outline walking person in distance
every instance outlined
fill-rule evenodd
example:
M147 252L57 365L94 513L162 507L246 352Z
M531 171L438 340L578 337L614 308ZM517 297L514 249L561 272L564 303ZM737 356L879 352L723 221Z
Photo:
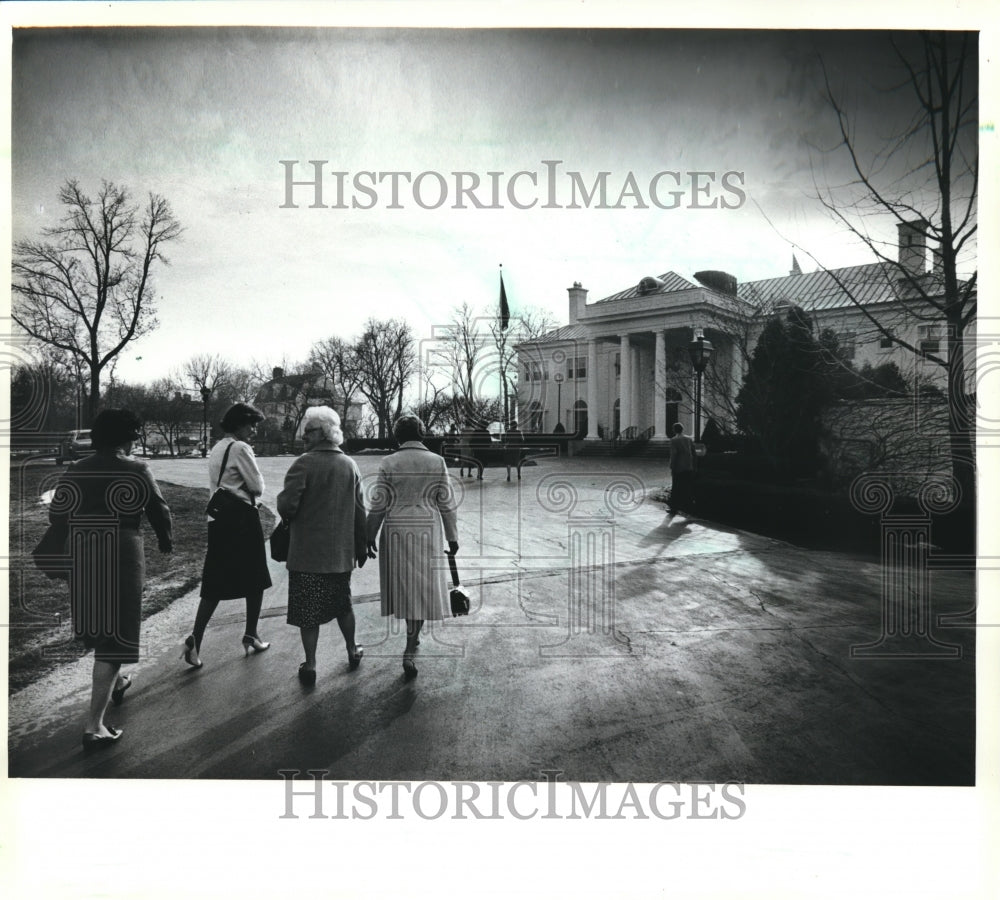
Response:
M693 515L694 499L695 457L694 442L684 431L684 425L678 422L673 425L674 434L670 440L670 465L672 482L668 509L671 516L683 511L689 516Z

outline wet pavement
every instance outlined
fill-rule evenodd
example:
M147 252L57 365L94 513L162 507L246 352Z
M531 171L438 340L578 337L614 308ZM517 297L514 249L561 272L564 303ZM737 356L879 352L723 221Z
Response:
M813 550L680 515L672 519L648 496L663 486L668 475L657 461L548 459L507 483L503 469L487 469L484 481L457 478L462 581L474 599L471 615L424 629L416 681L402 680L400 624L379 615L377 565L370 563L352 578L359 641L367 650L360 669L351 672L336 623L321 628L317 685L306 690L295 677L302 655L298 632L284 623L287 581L284 565L271 563L274 586L265 596L261 635L273 644L267 653L243 657L241 600L221 604L202 645L203 669L191 671L177 658L197 607L197 590L143 623L144 654L125 702L107 717L126 731L115 747L84 757L79 738L90 687L91 656L74 662L9 698L9 773L15 777L274 779L280 770L320 769L339 779L539 780L547 770L579 782L739 781L766 784L971 784L975 777L975 631L966 615L975 605L974 573L943 568L929 574L884 567L879 560ZM153 461L157 479L203 486L203 460ZM291 457L260 459L268 486L263 500L272 506ZM366 479L377 470L380 456L356 457Z

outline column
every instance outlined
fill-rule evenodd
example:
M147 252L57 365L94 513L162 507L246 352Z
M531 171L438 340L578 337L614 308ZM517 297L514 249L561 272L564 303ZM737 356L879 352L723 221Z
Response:
M632 370L630 389L631 393L630 398L631 425L636 426L641 430L642 414L640 399L641 395L641 370L640 366L641 356L641 348L637 345L631 354Z
M584 440L598 440L598 417L597 413L598 401L598 387L597 383L598 373L597 363L598 359L596 340L590 339L588 343L587 394L588 432Z
M654 434L651 441L658 442L664 442L668 440L666 432L666 362L665 333L661 330L656 330L655 338L654 391Z
M632 394L631 379L632 372L630 338L628 334L623 334L620 339L620 430L625 431L632 423L631 398Z

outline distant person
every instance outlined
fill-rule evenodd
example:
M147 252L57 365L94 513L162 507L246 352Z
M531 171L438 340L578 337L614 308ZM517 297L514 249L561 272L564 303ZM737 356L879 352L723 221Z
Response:
M266 651L270 644L261 640L258 633L258 623L265 591L271 584L257 498L264 492L264 481L250 444L263 414L253 406L239 402L228 408L220 424L225 435L212 447L208 457L208 483L211 495L220 487L232 495L228 511L216 518L209 517L207 548L202 578L201 597L192 633L185 640L183 658L192 668L201 668L200 651L205 630L220 601L246 598L246 625L242 643L244 653Z
M143 512L154 529L161 553L172 553L172 527L170 511L147 464L130 456L133 442L139 438L140 420L126 409L106 409L97 415L90 431L94 454L75 463L57 484L50 509L50 522L68 533L75 521L83 531L83 539L71 542L75 577L70 582L74 635L95 652L90 705L82 740L85 752L108 746L120 739L123 730L103 721L110 702L120 704L133 679L121 673L121 665L138 663L145 557L140 525Z
M438 621L452 616L444 560L443 540L447 539L450 555L459 550L454 495L445 462L440 456L429 451L422 442L423 424L416 416L404 416L395 423L394 434L400 448L383 461L371 497L371 507L367 522L368 553L374 557L378 539L382 615L406 620L407 637L403 657L404 676L408 680L416 677L417 669L414 660L423 623L427 620Z
M364 649L356 644L350 580L355 565L362 567L368 557L366 538L366 513L362 493L360 472L355 462L340 449L344 439L338 414L328 406L307 408L302 423L302 438L306 451L294 461L285 476L283 489L277 497L277 510L282 519L290 523L290 540L287 563L289 578L286 624L298 627L306 659L299 667L298 676L303 685L312 686L316 680L316 655L320 626L336 619L344 640L350 669L358 669Z
M672 483L668 508L671 516L681 511L692 515L694 503L695 456L693 440L684 433L684 425L678 422L673 425L674 434L670 441L670 464Z
M515 420L511 425L504 438L504 454L507 473L507 482L511 481L511 466L515 467L519 481L521 479L520 464L521 453L524 445L524 434L518 429L518 424Z
M472 450L471 437L474 429L471 422L467 419L458 438L458 451L460 466L459 475L464 478L468 469L468 476L472 476L472 467L470 463L472 455Z

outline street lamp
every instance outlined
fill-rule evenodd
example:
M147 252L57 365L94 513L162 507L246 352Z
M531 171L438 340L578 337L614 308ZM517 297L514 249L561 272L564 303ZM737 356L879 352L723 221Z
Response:
M702 380L704 370L713 351L712 344L704 338L703 332L699 329L695 334L695 338L689 345L689 353L692 365L696 375L695 426L694 441L700 443L701 435Z
M200 391L203 402L203 420L202 441L201 454L203 458L207 456L208 428L207 422L208 404L213 390L206 385L202 385Z
M556 430L561 432L561 389L564 376L562 373L555 373L554 378L557 385L557 421Z

